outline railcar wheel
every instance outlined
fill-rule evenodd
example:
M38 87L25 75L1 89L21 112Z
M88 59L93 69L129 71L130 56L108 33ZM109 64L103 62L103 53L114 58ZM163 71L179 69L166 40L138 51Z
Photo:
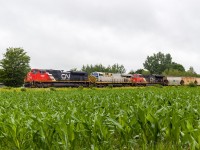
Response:
M169 81L168 80L164 80L164 85L167 85L168 87Z
M181 85L184 85L184 81L182 79L180 82Z

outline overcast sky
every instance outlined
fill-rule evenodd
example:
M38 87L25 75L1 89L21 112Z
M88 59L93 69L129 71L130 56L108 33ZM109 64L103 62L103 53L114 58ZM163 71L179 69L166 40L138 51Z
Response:
M191 65L197 73L200 73L200 0L0 0L0 59L2 59L2 54L10 47L20 47L24 49L31 58L30 64L32 68L57 69L69 70L73 68L81 69L82 65L91 64L102 64L105 66L112 65L116 63L124 65L127 71L143 68L143 64L148 55L152 55L160 51L165 54L170 53L174 62L182 64L187 71Z

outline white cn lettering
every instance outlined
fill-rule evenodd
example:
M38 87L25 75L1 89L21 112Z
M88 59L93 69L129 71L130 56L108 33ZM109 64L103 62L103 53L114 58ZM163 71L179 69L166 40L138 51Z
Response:
M70 79L70 74L61 74L61 79L63 80Z

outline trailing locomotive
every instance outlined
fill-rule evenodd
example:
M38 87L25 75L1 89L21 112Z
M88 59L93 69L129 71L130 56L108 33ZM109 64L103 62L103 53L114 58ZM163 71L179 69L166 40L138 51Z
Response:
M133 86L144 85L142 86L159 84L162 85L189 85L187 84L193 83L197 85L200 85L200 78L192 77L167 77L160 75L152 75L130 74L122 74L110 73L98 72L94 72L90 74L89 76L87 72L75 71L65 71L61 70L45 69L32 69L27 75L25 78L24 82L24 86L27 87L77 87L81 86L86 87L92 86L101 87L109 86L110 85L119 87L122 86Z

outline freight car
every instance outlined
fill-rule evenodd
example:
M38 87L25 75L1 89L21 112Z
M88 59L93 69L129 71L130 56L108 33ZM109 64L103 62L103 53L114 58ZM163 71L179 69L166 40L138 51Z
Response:
M189 85L191 83L198 85L200 85L200 78L198 77L173 77L169 76L171 77L164 77L164 81L165 85Z

